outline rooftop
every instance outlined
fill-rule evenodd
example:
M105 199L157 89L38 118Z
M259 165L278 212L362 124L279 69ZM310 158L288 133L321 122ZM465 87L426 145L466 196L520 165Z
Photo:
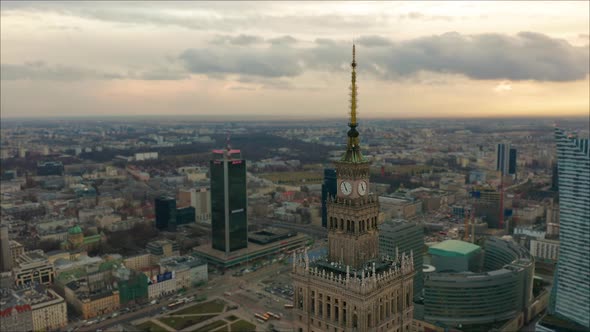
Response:
M446 240L430 247L428 250L429 253L435 255L448 257L452 257L467 256L473 254L482 249L478 246L467 242L456 240Z

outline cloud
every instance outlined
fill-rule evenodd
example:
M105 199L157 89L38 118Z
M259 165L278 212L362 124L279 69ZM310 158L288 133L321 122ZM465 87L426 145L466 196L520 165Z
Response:
M399 42L395 42L380 36L362 36L356 40L360 46L357 50L359 69L374 75L383 80L398 80L424 72L464 75L469 78L479 80L504 80L569 81L585 79L589 72L589 48L574 46L563 40L532 32L522 32L515 35L493 34L465 35L453 32L443 34L418 38ZM349 71L350 53L350 42L324 38L317 38L314 42L314 46L309 48L298 48L287 45L281 48L265 47L244 49L229 46L225 48L213 47L199 50L191 49L185 51L179 56L190 72L203 74L216 73L253 75L263 77L291 77L299 75L307 70L332 71Z
M33 62L26 62L23 64L0 64L0 76L1 80L44 80L67 81L92 80L101 80L120 79L125 77L120 74L100 72L84 68L58 65L48 65L41 61L35 61Z
M357 58L359 74L392 81L404 80L425 72L441 74L460 75L477 80L520 81L524 80L545 81L572 81L585 79L590 71L589 47L577 47L564 40L533 32L522 32L515 35L491 34L466 35L453 32L443 34L423 37L402 41L394 41L379 35L360 36L357 40ZM288 35L269 39L254 35L239 34L219 36L205 47L184 49L169 59L166 65L149 67L123 74L97 71L93 69L64 65L49 65L42 62L18 64L2 64L2 80L32 79L43 80L133 79L146 80L179 80L188 78L195 73L223 79L227 75L237 75L264 78L293 78L308 71L331 72L346 72L350 70L351 42L345 40L318 38L302 47L298 39ZM276 83L282 86L289 87L282 83Z
M372 47L386 46L390 46L393 44L392 41L384 37L379 36L375 35L370 35L372 36L363 36L355 40L355 43L363 46Z
M185 66L188 71L195 74L243 74L264 77L275 77L296 76L303 73L303 69L298 63L297 50L290 48L286 49L270 48L262 49L244 48L226 49L209 47L205 49L188 49L180 54L179 59Z
M512 86L510 81L502 81L495 86L493 90L498 93L502 93L511 91L512 90Z
M267 43L268 42L273 45L289 45L293 44L297 42L297 39L289 35L285 35L280 37L267 39Z
M237 36L230 36L226 35L220 36L215 37L211 42L213 44L224 44L239 45L241 46L254 44L261 43L265 40L262 38L257 36L241 34Z
M134 72L132 71L125 74L98 71L86 68L70 66L65 66L60 64L52 65L47 64L43 61L33 61L20 64L0 64L0 79L9 81L12 80L29 80L68 81L99 80L133 79L136 80L176 80L186 79L191 76L186 70L161 67Z

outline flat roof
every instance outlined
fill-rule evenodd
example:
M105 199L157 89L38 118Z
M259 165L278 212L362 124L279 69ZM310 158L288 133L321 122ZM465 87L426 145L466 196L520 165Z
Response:
M468 256L482 249L478 246L472 243L456 240L446 240L430 247L428 250L429 253L435 255L449 257Z
M248 242L248 247L231 252L226 257L225 252L212 248L210 244L204 244L195 248L194 253L199 257L204 259L208 262L218 266L229 267L249 260L253 260L268 255L274 254L284 249L290 250L290 247L298 247L304 244L309 238L303 234L297 234L296 236L290 237L281 241L272 242L268 244L262 245L251 242Z

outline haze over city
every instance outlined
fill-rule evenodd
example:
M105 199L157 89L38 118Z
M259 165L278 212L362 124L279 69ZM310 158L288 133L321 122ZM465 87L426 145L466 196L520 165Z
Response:
M233 116L241 119L251 117L341 117L347 106L349 49L354 40L357 45L359 88L359 115L365 118L484 117L537 116L587 116L589 107L589 2L374 2L111 2L1 2L1 118L27 117L153 115Z
M113 2L1 2L0 38L0 331L14 332L176 332L590 332L590 38L590 2Z

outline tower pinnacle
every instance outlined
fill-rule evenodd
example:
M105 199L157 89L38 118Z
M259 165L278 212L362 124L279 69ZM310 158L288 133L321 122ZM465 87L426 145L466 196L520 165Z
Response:
M347 150L341 161L357 163L355 162L365 162L365 159L360 152L359 133L356 128L358 126L357 119L357 97L356 74L356 56L355 45L353 44L351 69L350 104L350 120L348 124L350 128L347 134L348 138L347 146Z

